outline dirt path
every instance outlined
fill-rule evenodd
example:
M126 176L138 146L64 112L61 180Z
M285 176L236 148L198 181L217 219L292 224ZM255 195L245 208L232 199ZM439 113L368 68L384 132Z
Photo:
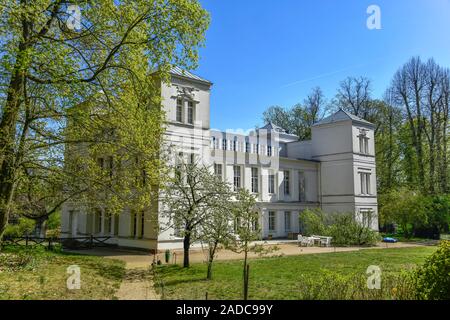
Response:
M147 268L128 268L127 264L126 273L119 289L116 293L116 297L120 300L158 300L159 298L155 291L153 287L153 282L151 278L151 274Z

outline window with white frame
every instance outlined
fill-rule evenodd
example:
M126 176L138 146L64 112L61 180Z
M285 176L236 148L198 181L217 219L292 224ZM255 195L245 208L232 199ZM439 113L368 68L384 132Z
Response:
M272 156L272 146L268 145L267 148L267 156Z
M286 170L284 172L283 170L284 176L283 183L284 189L284 193L285 195L289 195L290 193L290 172Z
M370 180L371 175L370 172L359 172L360 178L360 186L361 194L364 195L371 195Z
M258 193L258 186L259 182L258 175L258 168L251 167L251 191L254 193Z
M268 193L270 194L274 194L275 192L275 175L273 174L269 174L268 179Z
M182 117L183 113L182 108L183 110L183 100L179 98L177 99L176 116L176 121L179 122L183 122Z
M188 122L189 124L193 124L194 122L194 103L192 101L188 101L188 107L187 111L188 117Z
M237 191L240 187L241 189L241 168L242 167L234 165L236 166L233 166L233 171L234 175L233 180L234 191Z
M233 151L237 151L237 142L238 141L234 140L232 142L232 149Z
M222 150L227 150L227 140L226 139L222 139Z
M252 231L257 231L259 228L259 224L258 217L255 213L255 215L252 220Z
M285 231L291 231L291 213L290 211L286 211L285 210L284 215Z
M212 148L215 149L217 148L217 141L216 137L213 136L212 139Z
M298 174L299 193L299 202L305 202L306 200L306 188L305 184L306 180L305 178L305 174L303 171L299 171Z
M268 227L269 231L273 231L272 232L276 230L276 213L273 211L269 211L268 214Z
M367 136L367 130L363 129L360 130L359 139L359 145L360 153L364 154L368 154L369 152L369 139Z
M251 149L250 148L250 143L249 142L245 142L245 151L246 153L250 153Z
M222 168L222 164L215 163L214 166L214 173L218 178L222 179L222 173L223 175Z
M373 210L369 208L370 209L360 209L361 222L364 227L371 228L372 224L373 214Z

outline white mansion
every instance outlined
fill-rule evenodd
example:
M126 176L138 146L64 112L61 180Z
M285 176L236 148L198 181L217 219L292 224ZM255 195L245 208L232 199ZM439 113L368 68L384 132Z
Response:
M374 137L373 124L340 110L312 126L312 140L300 141L297 137L270 123L261 128L246 133L217 131L210 128L210 95L212 83L193 74L175 67L171 73L171 85L161 83L161 92L168 121L165 140L177 150L178 154L190 159L192 155L214 168L214 172L237 188L244 187L256 194L260 213L261 238L284 238L299 232L299 216L305 208L320 208L326 212L354 212L357 220L373 229L378 229ZM142 214L132 214L126 209L122 214L106 219L104 213L67 203L62 210L62 231L65 236L77 236L96 235L111 236L110 242L126 247L157 249L182 246L181 239L176 237L172 228L157 234L152 221Z

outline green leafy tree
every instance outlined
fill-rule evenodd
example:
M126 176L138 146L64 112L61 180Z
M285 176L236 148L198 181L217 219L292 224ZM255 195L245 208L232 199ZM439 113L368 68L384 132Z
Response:
M202 45L209 20L208 14L196 0L116 1L109 0L68 2L59 0L8 1L0 6L0 42L2 50L0 54L0 115L0 242L20 183L20 172L32 166L39 165L42 170L58 161L61 167L67 147L74 148L78 147L92 157L84 157L85 162L75 156L65 169L71 171L65 176L74 178L69 185L89 185L95 189L100 188L99 172L92 164L98 154L113 155L120 149L125 162L132 163L131 157L138 156L140 165L130 166L126 176L132 177L132 171L148 174L159 173L153 149L148 150L143 139L160 138L163 117L158 110L157 91L150 75L156 69L160 70L159 77L166 82L171 63L190 69L195 66L198 58L198 47ZM111 121L113 129L118 131L118 140L99 143L99 136L94 137L90 125L97 129L101 126L106 130L111 129L106 120ZM86 107L74 115L70 108L84 103ZM69 136L64 128L71 120L73 130ZM132 141L130 157L125 156L127 144ZM111 203L116 207L119 202L119 195L111 198ZM73 16L70 12L74 7L79 10L80 16ZM147 197L144 192L137 192L135 198ZM149 202L144 199L140 206L147 206ZM106 194L113 194L108 185ZM82 182L77 181L76 177L82 177ZM125 179L128 185L132 179ZM95 177L89 179L91 172Z
M258 222L259 218L259 214L257 209L255 196L246 189L239 189L236 195L232 210L235 226L233 242L229 244L229 249L240 254L244 253L243 268L243 292L244 300L247 300L248 296L248 284L249 278L248 269L248 256L249 252L253 252L262 254L266 251L262 245L252 242L261 238L261 230Z

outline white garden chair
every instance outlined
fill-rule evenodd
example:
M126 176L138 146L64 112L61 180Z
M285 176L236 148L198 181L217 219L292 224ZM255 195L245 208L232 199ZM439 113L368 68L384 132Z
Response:
M305 245L308 246L312 244L312 239L308 238L310 237L305 237L301 235L298 235L298 245L301 246Z

